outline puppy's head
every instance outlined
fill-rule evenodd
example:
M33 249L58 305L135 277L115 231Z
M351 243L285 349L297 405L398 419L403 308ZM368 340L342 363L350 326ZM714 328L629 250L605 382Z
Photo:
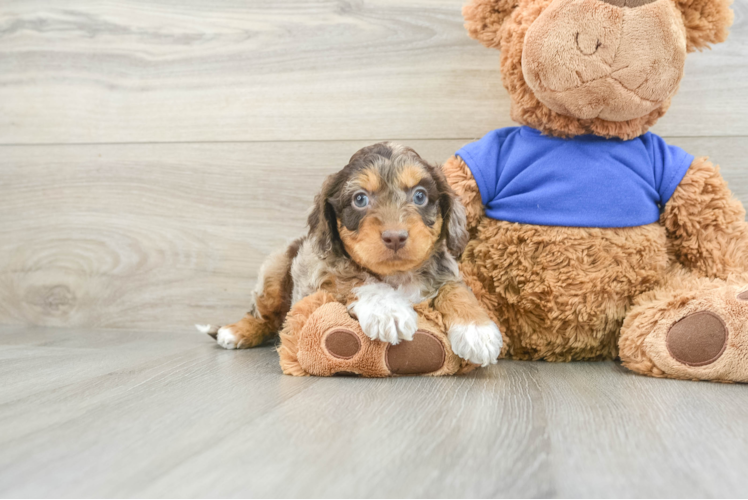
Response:
M315 206L309 218L310 235L316 240L322 253L343 257L349 257L359 265L380 276L415 270L439 250L445 248L458 257L462 252L468 240L464 209L449 186L441 170L428 164L412 149L389 143L380 143L362 149L355 154L344 169L328 178L315 201Z

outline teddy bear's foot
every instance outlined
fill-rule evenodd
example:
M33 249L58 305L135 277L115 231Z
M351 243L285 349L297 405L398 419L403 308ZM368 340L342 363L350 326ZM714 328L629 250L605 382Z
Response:
M387 344L384 350L384 366L374 367L376 360L372 363L363 363L368 370L360 370L362 375L376 376L428 374L436 372L443 367L446 359L446 353L442 344L433 333L426 330L417 330L414 334L412 341L405 341L395 345ZM354 330L343 327L335 327L322 334L322 340L323 350L328 357L335 358L334 364L354 359L363 348L360 335ZM358 375L353 361L349 371L337 371L333 375Z
M311 314L297 335L296 357L302 372L294 375L304 374L322 376L346 375L350 376L381 377L400 375L429 375L433 376L454 374L465 369L465 363L452 352L446 337L437 324L420 315L417 329L411 341L402 341L395 345L371 339L364 334L358 322L350 317L345 306L335 301L322 305Z
M688 286L684 289L668 290L653 293L649 300L643 301L632 310L623 327L620 343L620 356L624 365L637 372L658 377L701 380L748 382L748 286L703 279L687 279L682 282Z

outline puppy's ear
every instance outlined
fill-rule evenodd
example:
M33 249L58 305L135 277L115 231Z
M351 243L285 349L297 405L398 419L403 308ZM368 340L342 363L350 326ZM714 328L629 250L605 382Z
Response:
M518 0L470 0L463 8L462 12L465 20L465 26L470 37L480 42L485 46L489 48L500 48L501 28L504 22L518 6Z
M337 256L345 255L345 250L338 231L337 222L337 215L333 203L334 198L338 195L341 187L344 183L343 170L328 177L323 184L321 192L316 195L313 208L308 218L309 236L315 243L320 254L325 255L332 253Z
M436 183L439 194L439 204L443 221L442 232L442 237L446 242L447 248L452 255L459 258L464 251L470 237L467 227L466 210L456 194L449 184L441 168L442 167L430 167L431 173Z
M467 228L466 209L457 196L453 193L451 208L451 212L447 220L447 247L451 254L457 258L461 256L465 249L470 238Z
M730 6L733 0L676 0L676 5L682 14L687 34L687 52L708 48L710 44L720 43L725 41L734 16Z

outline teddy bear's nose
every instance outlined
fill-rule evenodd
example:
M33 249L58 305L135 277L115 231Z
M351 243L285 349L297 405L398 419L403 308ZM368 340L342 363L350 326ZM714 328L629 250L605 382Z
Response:
M603 2L614 6L624 8L622 7L634 8L642 6L656 1L658 0L599 0Z

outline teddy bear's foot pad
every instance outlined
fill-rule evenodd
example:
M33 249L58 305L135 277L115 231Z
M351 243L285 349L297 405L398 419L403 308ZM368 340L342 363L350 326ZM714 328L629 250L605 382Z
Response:
M420 330L414 333L412 341L401 342L396 345L389 345L386 351L385 360L388 368L393 374L406 375L425 374L435 372L444 366L446 355L444 346L434 335L424 330Z
M349 329L341 328L337 328L327 333L324 337L324 341L325 347L331 356L340 359L351 359L361 350L361 342L355 332Z
M705 380L748 383L748 291L745 286L713 280L696 278L680 283L678 287L654 296L655 300L644 302L633 309L623 328L620 343L620 355L624 365L638 372L653 376L693 380Z
M680 363L693 367L704 366L711 364L718 360L726 350L728 338L728 329L724 320L717 314L707 311L701 311L690 314L674 324L667 333L666 342L667 348L671 356Z

